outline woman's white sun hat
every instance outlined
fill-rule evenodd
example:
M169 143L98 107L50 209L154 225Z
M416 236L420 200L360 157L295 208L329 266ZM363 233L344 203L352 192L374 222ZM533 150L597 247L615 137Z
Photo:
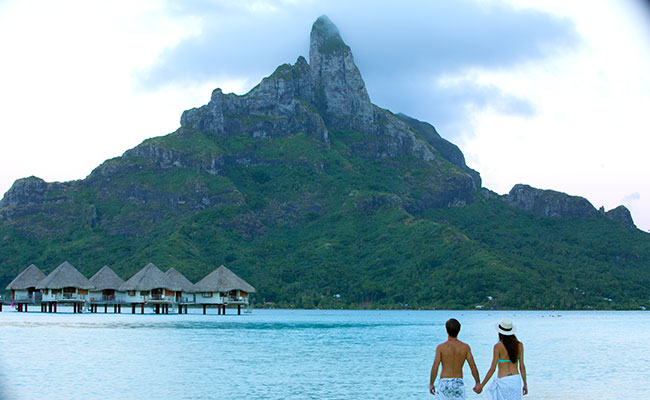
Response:
M516 328L513 323L509 318L504 318L499 322L501 323L495 324L495 326L496 330L500 333L507 336L512 335L514 335L516 331Z

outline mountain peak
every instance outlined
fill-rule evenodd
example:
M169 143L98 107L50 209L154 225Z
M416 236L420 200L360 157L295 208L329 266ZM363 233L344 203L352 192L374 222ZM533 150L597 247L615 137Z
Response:
M318 31L330 34L334 34L338 35L339 33L338 29L331 21L327 15L322 15L312 24L312 31Z
M350 47L345 44L337 28L328 17L323 15L313 23L310 39L310 64L311 74L317 106L324 116L327 124L339 129L355 129L362 131L374 122L374 112L362 77L354 61Z
M340 35L338 28L336 27L326 15L323 15L317 19L312 26L310 41L312 47L316 47L320 53L330 53L340 49L345 50L349 50L349 47L345 43Z

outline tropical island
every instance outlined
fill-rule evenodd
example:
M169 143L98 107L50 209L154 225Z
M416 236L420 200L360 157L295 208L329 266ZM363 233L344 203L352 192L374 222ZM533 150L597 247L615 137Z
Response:
M5 287L30 264L36 264L47 274L67 259L87 277L99 269L98 259L122 276L131 276L147 263L171 266L195 283L222 263L254 284L258 293L250 295L250 305L309 308L397 308L644 309L650 305L650 235L637 229L628 210L622 206L609 210L597 209L584 198L519 184L503 197L482 186L480 174L467 166L460 148L443 138L431 124L372 105L352 52L332 22L323 15L312 25L309 61L300 55L294 64L283 64L245 95L226 94L215 88L207 105L182 112L179 129L168 135L152 138L95 168L85 179L67 182L46 182L36 177L18 179L0 202L0 287Z

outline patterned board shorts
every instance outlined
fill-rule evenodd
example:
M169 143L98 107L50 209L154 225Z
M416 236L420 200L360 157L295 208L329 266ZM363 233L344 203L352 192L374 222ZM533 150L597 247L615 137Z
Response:
M450 400L465 399L465 390L464 383L462 378L440 378L436 392L439 400Z

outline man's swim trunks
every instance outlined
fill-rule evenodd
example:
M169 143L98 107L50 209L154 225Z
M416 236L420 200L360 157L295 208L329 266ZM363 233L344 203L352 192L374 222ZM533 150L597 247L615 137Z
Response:
M462 378L440 378L436 392L439 400L452 400L465 399L465 390L464 383Z

